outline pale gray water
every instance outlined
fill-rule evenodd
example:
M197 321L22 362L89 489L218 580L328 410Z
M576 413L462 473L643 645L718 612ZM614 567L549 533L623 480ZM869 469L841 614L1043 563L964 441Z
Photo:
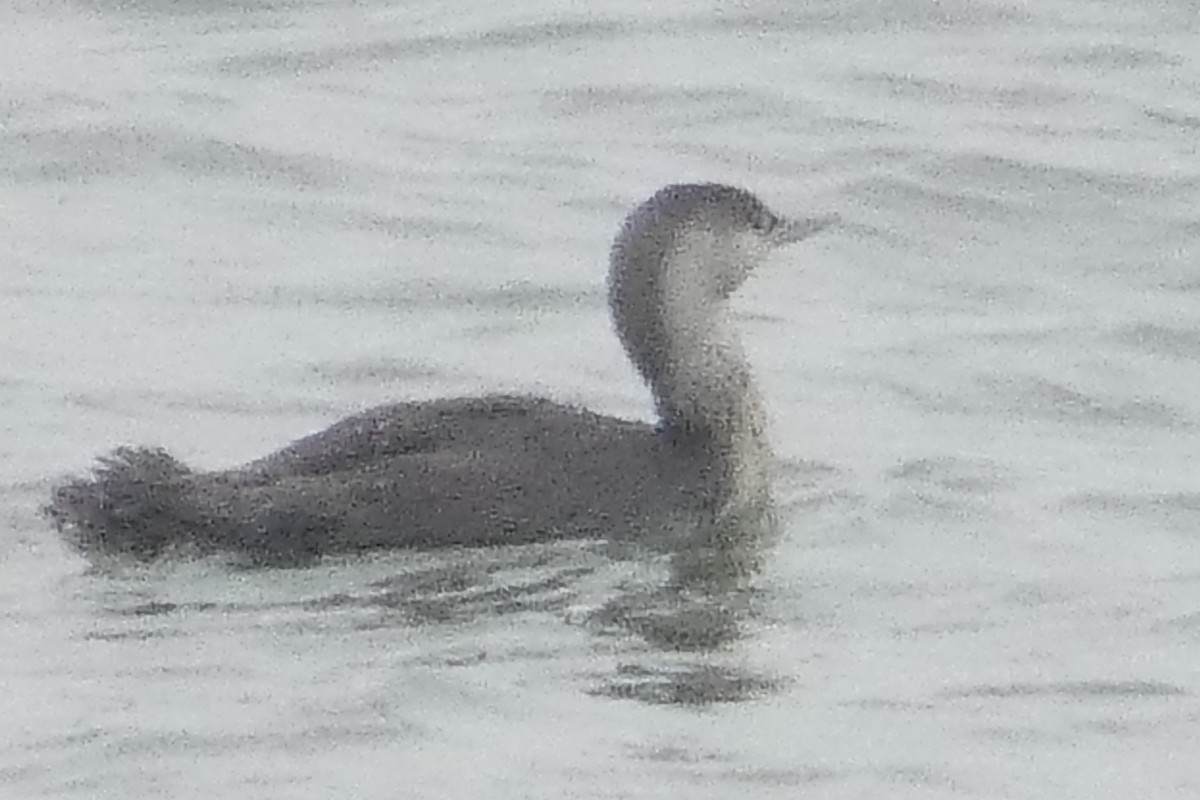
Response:
M842 3L580 7L345 3L285 5L79 2L0 11L0 395L0 521L0 797L49 797L1196 797L1200 782L1200 236L1200 19L1193 3ZM305 571L238 572L204 563L93 577L35 515L53 480L119 443L162 443L190 462L216 467L255 457L354 410L387 400L495 390L532 390L608 412L648 417L651 406L609 329L602 294L605 249L622 212L665 182L712 179L748 185L781 212L840 211L846 227L775 258L737 304L772 420L783 525L742 637L715 653L671 651L604 618L651 614L663 564L596 544L333 562ZM675 702L698 696L730 701L698 707Z

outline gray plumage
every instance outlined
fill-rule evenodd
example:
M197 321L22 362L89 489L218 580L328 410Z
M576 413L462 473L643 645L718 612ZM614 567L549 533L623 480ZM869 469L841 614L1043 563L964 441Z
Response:
M716 184L666 186L628 216L612 248L608 296L616 328L628 355L653 392L660 418L658 426L606 416L541 398L509 395L399 403L357 414L255 462L227 471L195 472L160 449L122 448L101 459L90 477L69 480L55 489L44 512L67 541L90 559L120 556L149 561L169 553L232 552L260 565L302 563L324 554L386 548L519 544L559 538L642 538L656 535L665 527L710 519L732 507L766 500L768 459L759 400L736 336L726 322L726 301L771 249L804 238L831 223L832 217L785 221L747 191Z

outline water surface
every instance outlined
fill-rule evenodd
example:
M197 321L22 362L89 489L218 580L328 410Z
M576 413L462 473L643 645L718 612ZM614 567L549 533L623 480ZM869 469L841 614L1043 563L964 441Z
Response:
M1194 797L1200 790L1200 392L1200 20L1193 3L1011 2L608 3L594 9L553 3L193 2L53 2L0 12L0 388L5 424L0 448L0 783L5 797L981 797ZM771 414L781 529L751 594L669 593L671 556L597 543L328 561L312 569L247 572L207 561L97 574L61 547L36 513L54 479L120 443L162 444L198 467L232 466L379 401L501 390L540 392L607 412L648 418L652 408L607 326L602 287L607 245L624 211L666 182L716 179L749 186L782 211L839 211L847 225L779 256L737 303Z

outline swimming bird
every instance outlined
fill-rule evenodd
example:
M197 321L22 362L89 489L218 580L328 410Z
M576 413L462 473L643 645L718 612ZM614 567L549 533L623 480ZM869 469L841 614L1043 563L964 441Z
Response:
M765 438L763 406L729 313L728 299L771 252L829 227L836 217L783 218L746 190L720 184L676 184L663 188L628 214L611 248L607 299L621 344L655 399L658 424L607 416L544 398L508 394L395 403L359 413L251 463L223 471L196 471L158 448L122 447L101 458L90 476L68 479L54 489L44 513L68 543L93 561L114 557L150 561L169 554L233 553L255 564L304 564L322 555L386 548L502 545L585 537L626 539L652 536L664 527L698 521L768 500L770 451Z

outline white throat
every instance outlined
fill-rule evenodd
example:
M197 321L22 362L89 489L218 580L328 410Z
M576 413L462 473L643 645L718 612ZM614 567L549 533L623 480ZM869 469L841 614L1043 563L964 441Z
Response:
M620 236L614 246L610 285L610 303L619 336L630 358L653 392L661 421L669 433L697 441L718 464L723 477L726 499L735 502L765 486L769 454L764 433L764 412L741 342L729 319L726 293L718 284L719 276L735 274L739 266L721 260L751 256L720 245L709 232L673 231L666 241L654 236Z

